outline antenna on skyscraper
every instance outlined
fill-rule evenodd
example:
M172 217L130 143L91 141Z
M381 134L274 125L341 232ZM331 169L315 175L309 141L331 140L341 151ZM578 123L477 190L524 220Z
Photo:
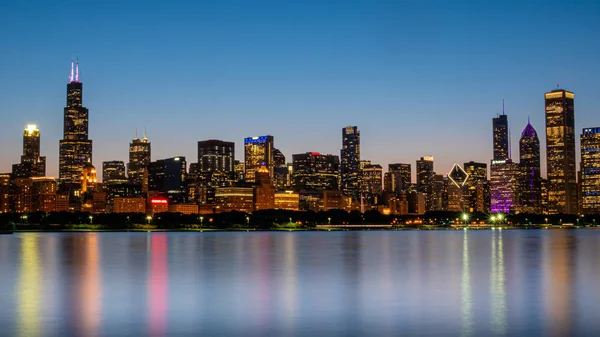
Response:
M504 98L502 98L502 115L505 115L504 104Z
M144 129L144 139L147 139L146 134L146 126Z
M69 83L72 83L74 80L74 63L72 58L71 63L71 69L69 79Z
M76 69L75 78L75 82L79 82L79 72L78 61L78 57L76 60Z
M134 139L137 139L137 128L135 128L134 131Z

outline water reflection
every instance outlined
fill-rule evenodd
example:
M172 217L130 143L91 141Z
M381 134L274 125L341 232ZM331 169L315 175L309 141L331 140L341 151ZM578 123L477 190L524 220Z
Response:
M282 292L281 296L282 300L283 314L284 323L287 328L286 330L289 335L294 335L295 327L295 318L297 314L298 306L298 289L296 264L297 264L296 258L297 254L296 247L296 236L293 234L286 234L284 240L284 244L283 261L284 259L282 286Z
M148 299L148 324L150 331L150 336L164 336L167 330L167 325L166 316L168 305L168 266L167 253L168 249L167 234L163 233L154 233L150 235L149 243L150 241L150 270L147 283L148 287L147 293Z
M544 306L547 312L546 317L546 323L547 335L554 336L566 336L571 335L571 304L572 298L571 294L572 272L571 267L573 262L571 255L574 249L575 241L574 236L566 235L564 231L553 231L544 237L544 249L543 272L544 292L546 300Z
M19 336L39 336L41 332L40 321L40 305L42 289L41 288L41 282L43 275L40 264L39 251L39 234L35 233L22 234L21 243L21 254L20 265L19 288L18 292L19 296Z
M503 244L503 233L501 229L493 232L491 246L491 269L490 284L491 306L491 313L492 331L498 335L504 335L506 332L506 304L505 281L504 253Z
M461 309L462 331L462 336L471 336L473 332L473 304L471 294L469 263L469 252L467 231L465 230L463 235L462 266L461 289Z

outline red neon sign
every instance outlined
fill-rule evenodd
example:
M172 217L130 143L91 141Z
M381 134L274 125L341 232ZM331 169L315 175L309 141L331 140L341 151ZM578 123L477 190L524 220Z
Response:
M151 202L153 204L166 204L169 202L165 199L152 199Z

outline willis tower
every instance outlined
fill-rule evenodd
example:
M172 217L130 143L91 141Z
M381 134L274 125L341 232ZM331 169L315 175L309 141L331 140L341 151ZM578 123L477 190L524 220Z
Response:
M71 61L71 70L68 84L67 85L67 103L64 109L64 133L63 138L60 142L59 159L59 178L61 183L70 189L77 189L81 186L82 178L82 172L85 165L92 162L92 140L88 140L88 109L82 106L82 84L79 80L79 69L78 62L74 65Z

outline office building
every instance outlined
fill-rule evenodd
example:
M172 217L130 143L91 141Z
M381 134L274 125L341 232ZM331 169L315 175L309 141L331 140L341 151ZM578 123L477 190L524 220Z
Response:
M70 79L67 85L67 103L64 109L64 121L63 138L60 142L59 155L59 181L69 189L77 189L81 186L82 174L85 165L92 163L92 140L89 139L88 129L89 113L88 109L83 106L82 93L82 84L79 79L79 68L77 62L75 70L74 70L72 61Z
M128 178L127 180L125 169L125 165L123 161L104 161L102 164L102 181L104 185L124 184L128 183Z
M295 192L304 191L339 190L339 184L340 160L338 156L329 154L322 154L318 152L309 152L305 153L292 155L293 165L293 188Z
M361 167L361 190L362 194L367 196L378 195L382 193L383 187L383 174L381 165L373 164L370 163Z
M600 214L600 126L593 128L584 128L580 137L581 145L581 178L579 182L581 193L582 212L585 214Z
M138 139L136 134L129 146L128 179L130 184L141 186L143 186L148 184L147 178L149 165L151 161L151 144L148 140L144 131L144 139Z
M510 160L493 160L491 164L490 190L491 204L491 213L510 213L518 204L519 178L519 164L513 162Z
M159 160L150 163L148 170L148 190L154 192L159 192L167 196L171 203L186 203L187 192L185 184L186 178L186 173L187 165L185 156L179 156L171 158Z
M235 161L235 146L234 142L230 142L212 139L198 142L198 163L194 167L190 167L190 175L196 174L197 179L201 186L231 186L236 180L234 169Z
M269 172L266 166L262 166L256 173L255 179L254 194L254 210L258 210L275 209L275 189L272 184Z
M384 185L386 190L397 195L401 192L408 192L412 187L412 177L411 164L398 163L388 164L388 171L385 176L386 177Z
M9 213L12 209L12 197L13 197L11 184L12 180L12 173L2 173L0 176L0 213Z
M487 164L471 161L464 164L464 171L468 174L468 178L463 188L463 197L464 209L473 212L488 212L490 203L489 194L489 186L487 178Z
M87 163L83 168L82 172L82 176L81 185L80 189L82 193L97 191L97 175L95 167L91 163Z
M299 201L300 197L298 193L294 193L293 191L284 191L282 192L276 192L274 197L275 205L275 209L281 209L286 210L297 211L300 209L299 205Z
M342 146L340 159L341 161L340 167L341 179L341 188L344 194L348 195L355 199L358 199L360 188L359 182L360 178L360 132L356 126L348 126L342 129Z
M269 173L272 180L274 176L274 137L267 135L268 136L250 137L244 139L245 159L245 169L244 178L247 183L254 183L256 179L256 173L263 165L269 170Z
M426 210L433 210L432 191L432 179L435 174L434 169L434 160L433 156L425 156L416 161L416 167L417 183L416 190L424 195L425 199L425 206Z
M12 173L15 178L44 177L46 170L46 157L40 156L40 133L36 125L27 125L24 131L23 138L23 154L21 157L21 163L13 165Z
M519 143L520 174L519 201L519 211L527 213L541 213L541 199L540 144L538 136L536 131L529 122L523 131Z
M508 122L507 116L504 112L504 102L503 100L502 114L493 119L493 160L506 160L510 158L510 146Z
M546 146L546 151L548 186L548 213L553 214L565 213L574 215L577 211L576 161L575 148L574 93L564 90L559 89L545 93Z
M218 187L215 192L215 201L216 211L221 212L239 211L249 213L253 212L254 190L252 187Z

